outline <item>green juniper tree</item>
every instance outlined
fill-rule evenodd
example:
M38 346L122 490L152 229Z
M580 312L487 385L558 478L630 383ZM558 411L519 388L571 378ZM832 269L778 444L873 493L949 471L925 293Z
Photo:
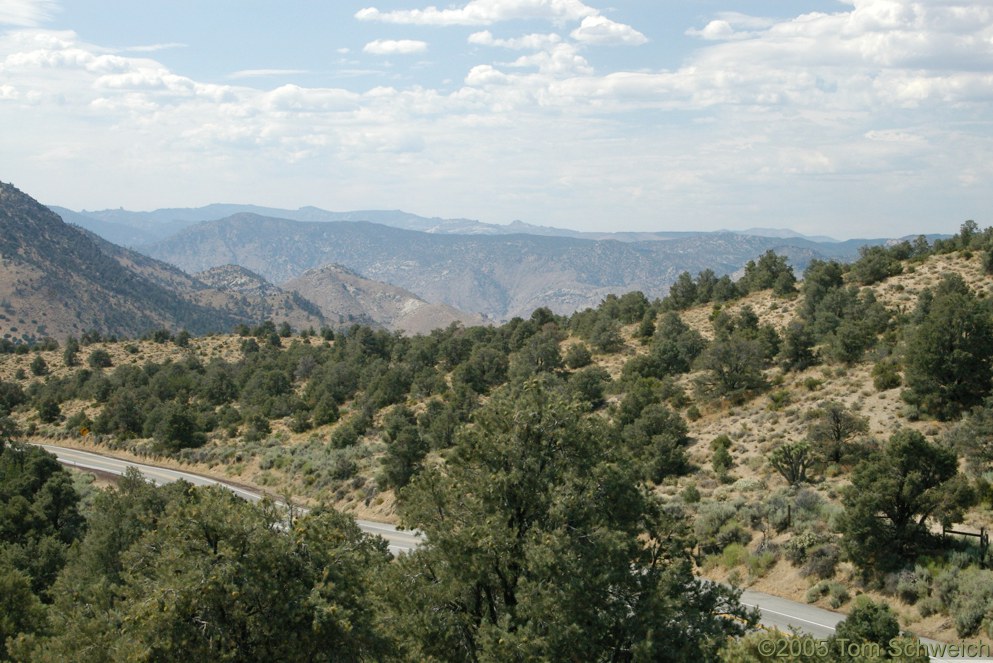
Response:
M596 417L586 417L565 399L549 376L503 388L477 413L444 468L425 469L401 494L400 506L403 522L426 533L428 543L396 561L385 574L382 589L389 614L385 619L408 659L447 661L509 661L548 660L621 661L638 660L697 661L712 659L728 635L742 632L742 624L726 616L750 619L733 590L694 579L683 522L666 512L638 483L636 470L615 453L608 426Z

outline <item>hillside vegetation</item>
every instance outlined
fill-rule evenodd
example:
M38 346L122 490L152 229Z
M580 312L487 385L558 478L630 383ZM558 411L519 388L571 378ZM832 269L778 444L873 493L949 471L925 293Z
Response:
M941 536L943 525L974 532L992 526L990 481L993 458L993 297L993 228L982 231L970 222L953 239L867 248L853 265L814 260L799 284L785 259L769 251L747 265L738 282L707 271L679 276L666 299L651 301L639 292L605 297L600 306L563 317L543 308L497 327L445 328L412 338L361 327L296 331L266 323L233 336L177 337L165 332L143 341L104 342L96 335L2 357L0 395L6 435L155 457L308 501L423 528L437 544L396 566L404 580L389 594L392 633L385 635L413 659L472 660L482 652L501 661L505 646L555 658L555 632L617 617L563 614L564 607L584 603L558 583L577 577L582 591L607 590L586 574L600 554L626 569L643 564L640 553L672 527L674 549L655 551L678 566L692 559L698 572L848 610L857 592L888 601L904 625L941 638L993 636L993 578L987 552L966 537ZM603 660L608 636L592 630L588 660ZM452 620L419 623L413 615L438 608ZM714 660L714 649L666 660ZM648 647L638 633L624 632L625 643ZM542 610L562 621L538 626ZM574 545L585 552L569 567ZM523 512L502 511L517 500ZM653 589L673 597L673 586Z

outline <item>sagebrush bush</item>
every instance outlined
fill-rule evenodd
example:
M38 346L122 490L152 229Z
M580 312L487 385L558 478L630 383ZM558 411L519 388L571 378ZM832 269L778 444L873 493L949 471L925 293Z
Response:
M839 549L837 545L833 544L824 544L815 547L807 552L807 560L800 572L803 577L814 576L823 579L830 578L834 576L839 558Z
M841 583L833 582L828 584L828 591L830 598L830 605L834 610L839 608L851 599L846 586Z
M747 565L750 579L756 579L761 578L767 574L779 559L778 554L771 550L766 550L749 556L747 560Z
M701 551L708 554L712 554L721 551L730 544L735 543L747 544L751 539L751 535L742 524L739 519L739 510L734 504L723 502L713 502L701 506L694 528Z
M896 573L896 581L895 594L904 601L912 605L925 598L930 594L932 578L930 571L926 568L919 565L913 570L906 570Z
M723 567L729 570L745 564L749 557L749 553L746 547L740 543L735 542L730 544L724 548L721 554L721 563Z
M958 577L957 592L953 595L949 611L955 621L957 633L961 637L969 637L976 634L986 620L993 618L993 571L972 567L961 572Z
M807 561L808 551L822 543L822 537L810 530L807 530L795 535L783 545L783 548L786 559L794 566L799 566Z
M805 597L806 603L814 603L824 596L828 594L829 590L829 583L822 581L810 587L807 592Z

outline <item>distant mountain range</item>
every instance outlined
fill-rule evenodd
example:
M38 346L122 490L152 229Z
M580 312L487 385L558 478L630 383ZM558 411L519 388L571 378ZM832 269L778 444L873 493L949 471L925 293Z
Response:
M287 322L296 329L359 322L414 334L457 321L467 324L483 323L479 316L466 315L447 306L430 304L397 287L361 278L342 269L326 268L319 280L303 278L294 289L282 289L243 267L222 264L192 275L176 267L106 240L89 231L63 222L57 215L8 183L0 182L0 336L12 341L29 341L48 336L63 338L92 329L106 335L137 336L157 328L186 329L196 334L229 330L238 324L255 324L264 320ZM326 297L320 307L298 292L306 290L320 296L336 287L349 289L353 294L348 304Z
M57 215L11 185L0 183L0 332L7 338L25 340L47 335L64 336L89 329L131 336L159 327L202 333L269 319L299 328L362 322L404 332L422 332L454 322L469 325L527 315L542 305L563 314L598 304L607 294L640 290L650 297L663 297L680 272L711 269L719 274L739 272L747 261L770 249L787 256L799 273L815 258L853 259L862 245L891 242L887 239L835 241L774 229L752 229L748 232L582 233L520 223L501 226L463 219L430 219L398 211L332 212L310 207L287 211L232 204L137 213L124 210L80 212L54 207Z
M239 264L275 283L285 283L309 270L337 263L368 278L405 288L422 298L499 320L528 315L536 308L544 305L561 314L598 304L607 294L641 290L651 297L663 297L680 272L712 269L719 274L737 272L749 260L770 249L788 256L795 268L802 271L813 258L853 259L860 246L887 240L854 240L843 242L820 243L801 238L783 239L731 233L687 233L662 241L620 241L524 234L499 235L427 233L360 221L297 221L243 213L223 219L199 223L163 240L141 247L149 255L193 272L224 264Z
M625 242L666 240L704 234L696 231L622 232L583 232L515 221L506 225L492 224L463 218L449 219L424 217L398 210L375 210L340 212L327 211L316 207L303 207L295 210L235 204L213 204L202 207L161 209L149 212L134 212L121 209L79 212L56 206L51 206L64 220L87 229L115 243L131 247L137 247L164 239L200 222L216 220L240 214L253 214L266 217L308 222L364 221L401 229L437 234L482 235L499 235L522 234L595 240L612 239ZM787 229L752 228L744 231L729 230L720 232L778 238L800 238L818 242L838 242L833 238L806 236Z

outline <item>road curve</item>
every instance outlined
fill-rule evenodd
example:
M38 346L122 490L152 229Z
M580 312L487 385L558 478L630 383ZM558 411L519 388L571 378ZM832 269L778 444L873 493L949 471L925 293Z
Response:
M184 480L194 485L203 486L217 485L228 489L244 499L255 502L263 498L263 493L220 480L189 472L160 467L85 451L46 444L38 445L56 456L62 464L71 467L119 475L124 474L128 467L134 467L147 479L160 486L178 480ZM414 532L399 530L392 524L357 519L356 524L365 532L382 537L387 541L390 551L395 554L408 552L414 549L420 541L420 537Z
M135 467L146 478L159 485L181 480L200 486L215 485L225 487L246 500L257 501L263 497L263 493L220 480L189 472L160 467L91 452L47 444L38 445L55 455L65 466L120 475L130 467ZM792 628L822 640L834 634L836 625L846 617L839 613L752 590L744 590L741 599L742 604L759 609L761 624L769 628L775 628L788 633ZM417 532L399 530L393 524L356 519L357 526L366 533L383 537L394 554L406 553L416 548L423 539ZM934 663L952 663L958 661L993 661L993 658L935 657L930 658ZM941 643L921 638L922 643L930 647L938 647Z

